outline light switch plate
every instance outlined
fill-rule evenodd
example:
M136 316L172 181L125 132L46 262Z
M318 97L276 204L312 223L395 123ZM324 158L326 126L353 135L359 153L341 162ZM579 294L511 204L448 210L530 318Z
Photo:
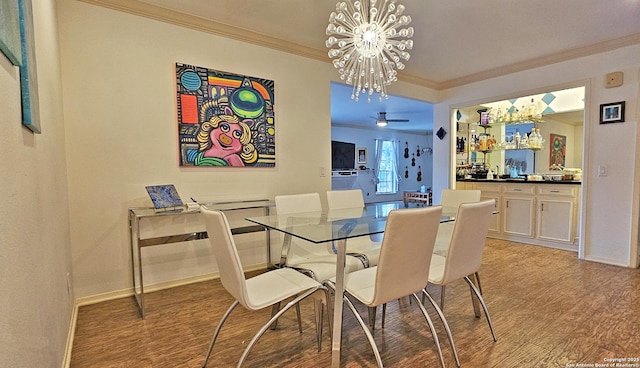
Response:
M607 167L603 165L598 165L598 176L603 177L603 176L607 176Z
M623 83L623 72L619 71L618 72L614 72L606 74L606 79L605 84L606 88L610 88L617 87L621 86Z

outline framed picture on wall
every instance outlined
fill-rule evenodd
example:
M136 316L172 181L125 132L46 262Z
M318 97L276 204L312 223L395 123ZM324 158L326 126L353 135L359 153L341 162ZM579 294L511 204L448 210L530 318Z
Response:
M356 160L358 164L366 164L367 162L367 148L365 148L359 147L361 148L357 148L357 155Z
M625 101L605 104L600 104L600 124L614 123L619 122L624 122L625 114Z

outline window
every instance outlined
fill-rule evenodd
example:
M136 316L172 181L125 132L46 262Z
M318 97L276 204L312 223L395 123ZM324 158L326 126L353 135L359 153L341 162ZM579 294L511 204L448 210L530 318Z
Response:
M376 140L377 166L377 176L378 182L376 188L376 194L393 194L397 193L398 189L397 158L397 145L395 141L385 140Z

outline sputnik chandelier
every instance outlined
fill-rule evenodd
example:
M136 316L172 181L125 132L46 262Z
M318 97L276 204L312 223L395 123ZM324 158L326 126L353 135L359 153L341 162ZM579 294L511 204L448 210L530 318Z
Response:
M373 93L378 93L380 100L387 97L386 86L397 80L397 70L403 70L405 65L401 60L407 61L410 57L408 50L412 50L413 44L411 38L414 33L413 27L401 28L408 25L411 21L411 17L403 14L405 7L400 4L396 4L397 0L365 0L359 1L347 0L336 3L336 11L331 13L326 31L327 36L326 45L329 50L328 54L340 75L340 79L353 86L352 99L359 100L359 94L366 93L370 103Z

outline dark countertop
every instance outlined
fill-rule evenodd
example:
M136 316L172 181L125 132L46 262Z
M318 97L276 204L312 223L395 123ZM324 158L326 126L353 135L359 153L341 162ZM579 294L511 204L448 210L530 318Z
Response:
M581 181L571 181L567 180L567 181L563 180L557 181L527 181L523 179L514 179L509 178L505 179L490 179L492 180L486 179L456 179L456 181L465 182L475 182L498 183L512 183L533 184L566 184L581 185Z

